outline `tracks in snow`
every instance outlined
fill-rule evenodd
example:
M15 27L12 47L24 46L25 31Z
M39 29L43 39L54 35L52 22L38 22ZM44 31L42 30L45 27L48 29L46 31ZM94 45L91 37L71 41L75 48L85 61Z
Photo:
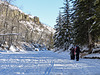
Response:
M44 75L49 75L54 65L54 61L52 61L49 67L46 68L45 73Z

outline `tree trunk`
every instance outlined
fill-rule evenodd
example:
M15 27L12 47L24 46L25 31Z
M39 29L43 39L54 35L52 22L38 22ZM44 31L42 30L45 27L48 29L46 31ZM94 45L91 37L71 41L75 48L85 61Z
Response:
M92 53L92 48L93 46L91 34L90 33L88 34L89 38L89 54Z

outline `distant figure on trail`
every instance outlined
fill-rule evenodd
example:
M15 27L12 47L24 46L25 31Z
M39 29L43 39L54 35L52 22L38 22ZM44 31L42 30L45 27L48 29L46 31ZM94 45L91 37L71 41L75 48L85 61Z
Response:
M75 50L73 46L70 50L70 56L71 60L74 60L75 58L75 53L74 55Z
M75 50L76 54L76 61L80 61L79 60L80 49L79 46L76 46Z

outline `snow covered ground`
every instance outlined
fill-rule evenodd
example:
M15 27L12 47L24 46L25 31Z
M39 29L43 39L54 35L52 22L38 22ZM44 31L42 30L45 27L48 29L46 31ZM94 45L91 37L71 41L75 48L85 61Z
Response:
M69 53L65 52L66 53L60 53L60 54L49 51L25 51L21 52L0 52L0 75L100 75L100 60L98 59L80 59L80 61L70 60L70 58Z

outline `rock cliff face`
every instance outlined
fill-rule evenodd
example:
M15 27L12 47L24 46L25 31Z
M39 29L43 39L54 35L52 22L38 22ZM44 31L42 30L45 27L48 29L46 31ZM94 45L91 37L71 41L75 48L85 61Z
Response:
M24 13L17 7L12 5L7 2L0 1L0 41L3 42L1 41L5 40L9 42L10 41L12 43L18 41L22 41L29 42L31 41L35 43L40 43L45 44L47 45L51 43L53 39L51 39L55 31L54 29L50 27L43 24L39 21L39 17L35 16L34 17L30 15ZM15 33L18 35L11 35Z

